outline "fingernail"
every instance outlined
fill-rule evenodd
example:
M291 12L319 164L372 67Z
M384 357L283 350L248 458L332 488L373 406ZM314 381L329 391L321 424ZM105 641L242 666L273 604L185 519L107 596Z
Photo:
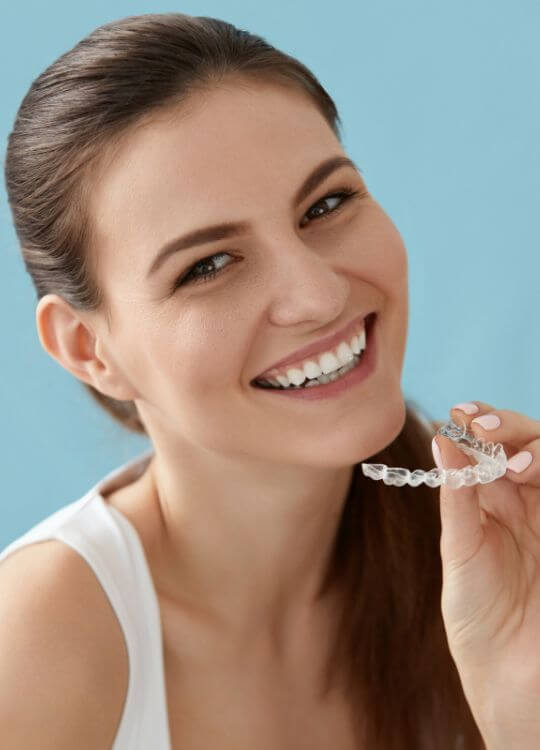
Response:
M442 469L444 468L441 455L440 450L436 441L435 436L432 440L432 449L433 457L435 461L437 468Z
M528 451L522 451L513 456L507 463L507 468L517 473L524 471L531 463L533 458L532 454Z
M467 414L473 414L478 412L479 408L474 403L468 402L463 403L459 403L451 408L456 409L463 411Z
M486 430L490 430L498 428L500 426L501 422L500 418L497 415L491 414L485 415L479 417L472 420L471 424L478 424Z

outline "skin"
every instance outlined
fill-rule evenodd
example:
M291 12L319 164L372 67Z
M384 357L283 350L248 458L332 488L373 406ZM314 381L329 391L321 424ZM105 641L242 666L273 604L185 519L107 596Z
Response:
M194 98L187 107L160 112L129 134L103 164L92 187L90 211L95 230L99 280L111 305L111 328L102 312L76 312L58 295L47 295L37 304L36 319L41 343L47 352L78 379L119 400L134 400L156 451L154 458L121 507L136 526L144 544L156 587L174 610L207 627L211 633L246 649L250 644L266 654L270 663L287 665L324 618L327 606L316 598L352 476L353 466L391 443L404 426L405 406L400 383L408 327L408 273L406 249L397 228L368 191L361 174L348 166L336 170L301 205L291 206L293 194L310 171L328 157L347 154L311 100L300 92L283 87L234 81ZM378 358L376 372L360 386L338 397L308 402L252 389L251 379L291 352L342 328L356 315L374 310L378 311ZM170 238L207 224L235 220L252 221L252 235L186 250L172 257L149 281L144 276L157 250ZM229 267L213 280L184 286L167 296L175 279L204 257L229 250ZM329 217L301 224L309 209L328 193L346 184L366 194L343 204L343 209L330 216L335 200L322 204Z
M538 644L540 619L540 420L475 399L476 412L470 416L455 406L450 411L451 417L486 442L501 443L509 462L505 475L492 482L453 489L445 485L440 487L441 537L441 553L443 572L442 611L449 647L457 667L470 708L485 741L487 750L514 748L533 750L540 747L540 662ZM447 437L437 436L435 440L440 451L443 468L461 468L476 462L464 454ZM528 464L515 465L520 458L527 458ZM489 416L498 418L482 422L482 418Z

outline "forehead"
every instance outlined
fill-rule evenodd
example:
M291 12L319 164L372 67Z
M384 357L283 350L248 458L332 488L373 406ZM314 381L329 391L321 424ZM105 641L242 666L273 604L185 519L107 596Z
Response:
M309 171L324 158L341 150L338 140L312 101L301 92L274 85L254 86L228 84L210 92L196 94L186 105L151 116L127 134L102 165L92 184L90 214L95 232L99 266L107 269L107 275L133 281L133 273L142 279L150 260L157 248L175 234L220 221L257 221L257 215L268 210L268 196L288 206L291 196Z

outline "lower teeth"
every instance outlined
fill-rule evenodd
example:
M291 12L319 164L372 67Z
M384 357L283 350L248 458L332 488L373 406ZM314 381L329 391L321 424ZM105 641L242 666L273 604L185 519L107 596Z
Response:
M363 352L359 355L354 355L353 360L342 368L327 375L323 374L317 378L306 381L301 385L291 385L287 387L279 386L260 386L264 388L271 388L281 390L300 389L320 386L340 378L356 367L360 360L363 354Z

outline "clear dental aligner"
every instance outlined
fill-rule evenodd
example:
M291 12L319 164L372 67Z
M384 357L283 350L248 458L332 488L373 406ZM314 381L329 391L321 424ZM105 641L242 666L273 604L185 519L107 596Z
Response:
M438 429L438 434L451 439L462 452L475 458L478 462L474 467L470 465L459 469L442 469L435 468L427 472L417 469L412 472L405 468L389 467L384 464L361 463L363 473L366 477L376 480L382 480L387 485L403 486L405 484L415 487L423 482L431 487L437 487L443 484L455 489L465 485L469 486L480 483L485 484L504 476L507 466L507 457L501 443L486 442L482 439L475 436L473 432L468 431L464 422L461 429L452 419Z

